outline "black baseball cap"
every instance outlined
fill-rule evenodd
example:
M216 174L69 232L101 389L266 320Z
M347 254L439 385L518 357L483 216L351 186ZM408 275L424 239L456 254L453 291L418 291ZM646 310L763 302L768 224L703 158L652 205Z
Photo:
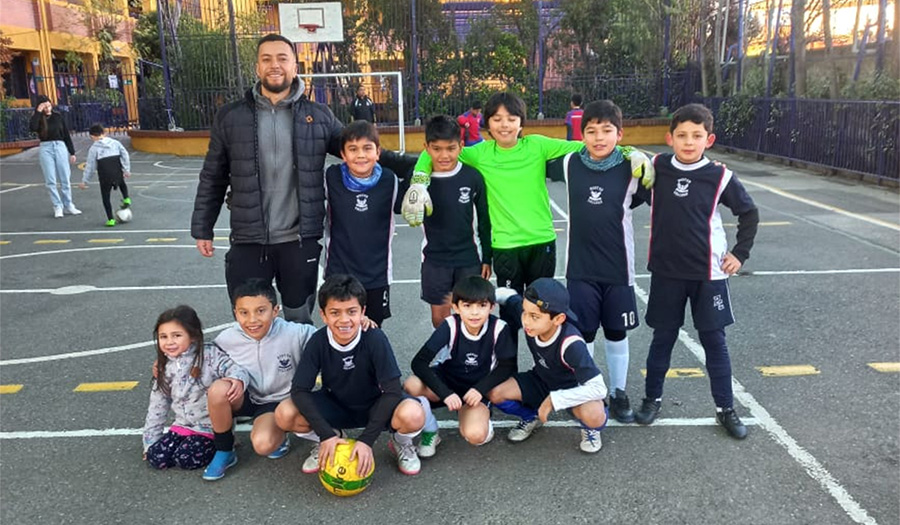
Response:
M530 284L524 293L524 298L536 304L542 311L550 313L552 317L563 312L569 320L577 321L577 316L570 310L570 297L566 287L554 279L550 278L539 278Z

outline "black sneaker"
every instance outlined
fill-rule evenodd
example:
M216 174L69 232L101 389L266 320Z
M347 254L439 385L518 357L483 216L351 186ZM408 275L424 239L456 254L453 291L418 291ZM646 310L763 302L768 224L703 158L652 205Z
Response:
M725 408L722 412L717 412L716 417L718 423L722 425L733 438L741 440L747 437L748 431L746 427L739 418L733 408Z
M633 411L630 407L630 402L626 393L620 389L615 389L615 397L610 396L609 401L609 413L614 419L621 423L633 423L635 420L635 415Z
M661 401L648 398L644 398L640 409L634 413L635 420L638 424L645 425L651 424L657 417L661 408Z

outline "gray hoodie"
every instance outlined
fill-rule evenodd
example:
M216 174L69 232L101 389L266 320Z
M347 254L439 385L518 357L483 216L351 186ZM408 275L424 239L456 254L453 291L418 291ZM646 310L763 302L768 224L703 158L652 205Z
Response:
M295 241L300 237L300 214L298 197L298 182L294 175L292 144L293 114L290 106L299 99L304 91L304 83L298 79L290 87L289 95L274 105L261 93L259 81L253 88L253 94L256 100L259 177L263 203L263 210L269 234L269 243L274 244Z
M250 378L247 389L251 401L255 404L275 403L289 398L293 378L303 350L308 340L317 330L315 326L287 321L281 318L275 318L267 334L259 342L246 334L237 323L226 329L216 337L215 342L240 366L248 371Z
M99 160L109 157L119 156L123 172L130 173L130 158L128 152L120 142L109 137L104 137L92 144L89 150L87 159L83 175L83 183L89 183L93 174L97 169Z

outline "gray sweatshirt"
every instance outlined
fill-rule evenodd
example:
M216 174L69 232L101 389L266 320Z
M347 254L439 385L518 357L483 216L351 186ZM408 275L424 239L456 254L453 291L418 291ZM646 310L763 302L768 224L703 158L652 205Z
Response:
M252 89L256 101L259 174L264 213L267 226L270 245L298 240L300 232L299 227L300 218L298 194L298 182L294 175L292 145L293 116L291 105L299 99L303 93L304 85L300 80L291 86L289 95L274 105L261 92L259 83Z
M236 323L219 334L215 341L237 364L248 371L250 378L248 389L250 400L256 404L279 402L289 397L293 378L303 350L308 340L317 330L315 326L287 321L281 318L275 318L267 334L259 342L246 334Z
M123 172L130 173L130 158L128 152L120 142L109 137L104 137L92 144L89 150L85 168L83 175L83 183L90 182L92 175L96 172L98 161L105 158L119 156Z

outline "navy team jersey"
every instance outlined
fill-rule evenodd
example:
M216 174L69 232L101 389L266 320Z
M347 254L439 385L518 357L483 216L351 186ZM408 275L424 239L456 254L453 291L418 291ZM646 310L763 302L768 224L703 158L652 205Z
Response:
M306 344L295 373L292 391L311 391L315 385L317 375L321 374L322 389L334 396L341 405L349 409L365 411L372 407L382 394L381 386L392 381L399 381L401 373L391 346L385 334L379 329L371 328L366 331L361 331L356 344L350 344L348 349L340 349L332 346L327 333L328 327L323 327L314 333Z
M340 165L331 165L325 173L326 199L325 242L325 277L335 274L349 274L357 278L367 290L388 286L392 280L391 249L395 226L394 217L394 207L397 200L399 183L394 173L386 168L382 168L382 175L374 187L362 192L356 192L349 189L343 183Z
M499 360L508 359L516 359L517 353L516 347L506 323L495 316L491 315L483 326L481 333L477 336L469 335L458 314L453 314L435 330L424 346L436 354L446 346L450 348L449 357L437 365L441 372L461 383L472 386L489 374L497 365Z
M433 172L428 190L433 203L433 214L424 218L424 237L422 245L423 259L440 266L449 267L468 267L491 263L491 230L484 182L480 173L472 167L459 163L454 171L447 173Z
M526 342L535 362L533 370L548 387L551 391L556 390L573 388L601 374L599 370L588 352L584 339L578 330L570 322L565 322L551 341L544 343L533 337L526 336Z
M648 270L663 277L688 280L719 280L729 278L720 268L728 249L728 244L718 207L719 203L726 206L739 218L738 241L732 252L742 262L748 258L759 219L754 202L732 171L713 163L706 157L689 166L678 161L672 153L658 154L653 160L656 171L656 180L651 192L651 231ZM753 216L752 224L744 224L742 218Z
M606 171L592 170L583 163L578 153L570 153L563 162L568 194L569 223L566 247L566 278L617 285L634 285L634 240L632 216L632 207L644 201L635 195L640 182L631 175L630 164L626 161Z

